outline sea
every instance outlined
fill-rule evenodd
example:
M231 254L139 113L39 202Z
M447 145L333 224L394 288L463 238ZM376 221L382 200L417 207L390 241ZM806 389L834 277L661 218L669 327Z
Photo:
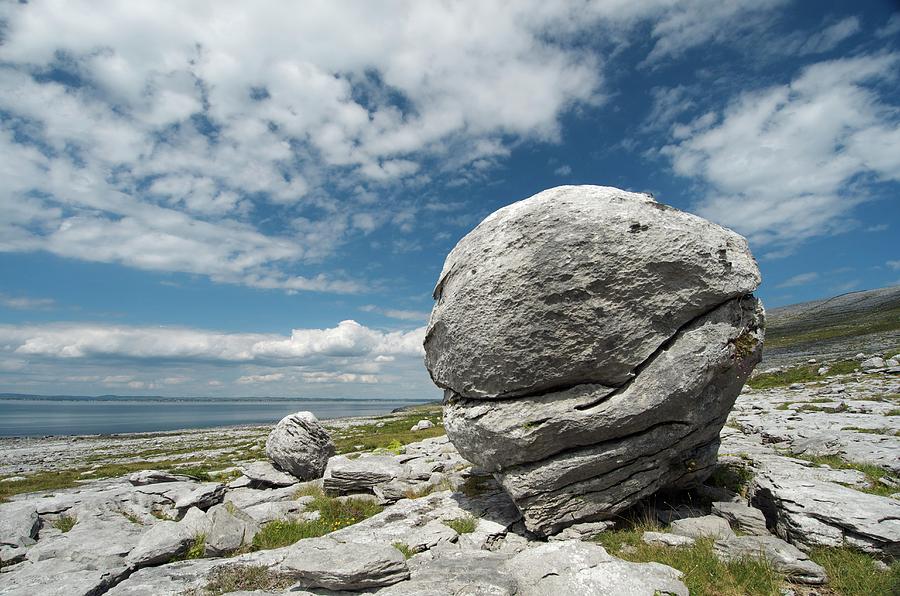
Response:
M319 419L386 414L395 409L425 403L426 399L302 398L229 398L205 397L45 396L2 394L0 398L0 437L23 437L69 435L98 435L216 427L221 426L273 424L290 413L305 410L313 412Z

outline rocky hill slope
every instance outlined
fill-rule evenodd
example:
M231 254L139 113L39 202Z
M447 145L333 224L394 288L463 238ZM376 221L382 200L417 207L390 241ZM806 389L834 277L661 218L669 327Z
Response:
M765 366L780 366L811 358L835 358L862 352L868 353L889 351L900 347L900 285L878 289L848 293L830 298L767 310L767 324L765 348L763 358Z

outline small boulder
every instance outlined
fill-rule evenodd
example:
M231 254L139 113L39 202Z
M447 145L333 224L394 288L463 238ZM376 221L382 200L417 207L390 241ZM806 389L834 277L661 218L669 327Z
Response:
M187 525L170 521L160 521L152 526L149 530L142 535L138 543L126 558L126 563L133 568L137 568L167 563L173 558L186 552L194 540L194 536Z
M721 517L726 520L738 530L746 534L765 536L769 534L763 513L758 509L749 506L743 503L727 502L716 502L712 503L712 514Z
M697 517L680 519L672 522L671 527L672 534L694 538L712 537L723 538L734 536L734 533L726 520L720 517L712 515Z
M299 482L298 478L292 475L279 470L268 461L257 461L240 467L245 477L251 481L252 485L259 487L283 487L295 485Z
M335 446L328 433L320 424L312 413L303 411L289 415L280 420L268 437L266 444L266 454L278 468L302 480L309 480L322 477L329 459L335 454Z
M434 427L434 424L430 420L424 419L419 421L409 429L411 432L415 432L424 430L429 429Z
M876 369L877 368L882 368L885 366L885 362L883 358L876 356L865 360L860 363L860 368L864 370Z
M206 535L205 546L205 554L209 556L224 556L234 552L242 546L251 544L260 527L256 520L230 503L223 503L210 509L207 515L210 521L210 529Z
M714 549L717 556L724 561L728 561L750 557L759 557L767 559L777 571L786 574L791 581L808 584L819 585L827 583L827 575L824 568L809 559L807 555L794 546L775 536L734 536L717 540L714 545Z
M409 578L410 573L403 555L395 547L384 544L371 544L341 543L329 538L317 538L300 541L294 545L281 564L281 569L300 580L305 588L324 588L330 590L362 590L391 585Z
M192 507L196 507L202 510L206 510L215 505L222 502L226 489L225 485L213 482L200 484L200 486L189 493L181 497L176 501L174 506L182 514Z

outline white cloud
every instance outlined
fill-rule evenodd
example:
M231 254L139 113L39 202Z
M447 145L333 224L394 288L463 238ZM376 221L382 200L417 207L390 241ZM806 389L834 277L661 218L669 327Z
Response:
M360 311L380 314L389 318L407 321L427 321L431 313L424 311L382 308L375 305L364 305L359 308Z
M707 41L719 40L780 4L780 0L599 2L434 3L407 1L374 5L354 2L250 4L230 1L130 3L50 1L0 4L5 27L0 53L0 171L1 251L36 251L151 270L206 275L216 281L292 291L358 292L366 288L365 280L340 278L322 263L356 230L370 232L382 225L412 230L409 205L378 200L384 189L425 183L448 175L461 184L484 180L518 142L558 142L561 115L579 105L599 105L605 100L603 47L625 47L635 29L650 24L653 63ZM272 226L266 215L276 208L287 227ZM600 42L593 50L575 42L589 33ZM66 77L45 77L46 72L65 72Z
M282 373L269 373L271 374L241 376L235 382L239 384L245 384L268 383L282 380L286 376Z
M886 263L887 266L893 270L900 270L900 260L888 260Z
M805 285L818 279L820 275L816 272L809 272L795 275L778 284L776 287L781 288L792 287Z
M569 176L572 172L572 167L566 164L564 164L554 169L554 174L564 177Z
M900 13L893 13L885 25L875 31L876 37L881 38L889 37L898 33L900 33Z
M12 296L0 293L0 305L8 308L20 310L45 310L55 307L55 300L47 298L34 298L22 296Z
M805 69L789 84L741 94L720 114L708 115L681 129L673 129L674 142L661 151L671 159L675 173L704 181L709 191L694 207L700 214L732 227L759 244L792 245L813 236L843 231L855 224L845 218L852 208L867 197L866 177L876 180L900 180L900 125L895 107L887 103L878 86L895 84L899 58L896 54L880 54L817 63Z

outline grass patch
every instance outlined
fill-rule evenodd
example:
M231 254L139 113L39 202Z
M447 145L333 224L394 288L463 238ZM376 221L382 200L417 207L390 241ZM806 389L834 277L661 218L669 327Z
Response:
M267 565L233 565L217 567L211 571L208 582L202 590L191 591L194 596L218 596L232 592L249 591L280 591L285 590L296 583L296 579L287 574L280 574L271 570Z
M466 515L464 517L443 521L444 524L453 529L459 534L465 534L474 532L478 523L478 519L471 515Z
M900 306L881 310L872 310L862 313L855 313L842 319L831 316L828 321L819 319L799 324L790 322L782 324L770 324L766 330L766 348L788 347L814 343L830 339L845 337L858 337L870 334L900 329Z
M185 560L199 559L203 557L205 553L205 546L206 534L199 534L194 539L192 544L184 555Z
M371 451L377 449L385 449L398 453L407 444L446 434L440 419L442 411L439 406L430 406L416 413L400 417L385 417L377 418L376 424L348 427L331 432L338 454L342 454L357 451ZM419 431L409 431L421 419L429 419L435 426L431 428ZM383 427L377 427L377 423L383 423Z
M309 496L320 498L324 498L325 494L323 488L317 484L313 483L309 483L307 484L301 484L293 494L293 499L298 499L302 497Z
M840 430L845 431L851 431L859 433L868 434L873 434L894 436L896 432L891 429L885 428L874 428L848 427L844 427Z
M52 522L52 526L64 533L68 532L74 527L77 522L75 517L63 514L65 515L60 515L57 519Z
M900 416L900 409L892 409L885 413L885 416Z
M805 383L820 380L826 377L852 373L859 367L859 362L855 360L843 360L827 364L829 370L823 376L816 373L823 364L807 364L791 367L779 372L763 373L755 376L748 381L747 385L754 389L764 389L787 386L796 383ZM768 347L769 343L768 337L766 341Z
M139 525L143 525L142 520L138 516L131 512L123 510L119 512L129 521L134 524Z
M900 587L900 562L894 561L886 571L878 569L874 558L849 548L813 548L809 554L811 559L825 568L829 578L828 587L842 595L892 596L897 594Z
M407 544L396 542L391 545L402 553L405 559L409 559L415 554L411 548Z
M879 482L880 478L886 477L892 480L900 482L900 477L877 465L847 461L839 456L822 456L792 455L790 456L819 465L826 465L835 469L851 469L863 472L870 486L865 488L853 488L860 491L881 496L889 496L898 490L887 486Z
M750 558L725 563L719 560L713 549L714 538L698 539L692 547L671 547L647 545L640 540L645 531L662 531L661 526L652 519L648 512L631 514L632 518L626 518L622 529L602 532L593 539L602 544L609 553L631 562L658 562L680 570L684 575L683 580L689 589L692 596L780 596L780 589L784 583L784 575L774 570L765 559Z
M320 495L308 506L307 511L318 511L321 517L317 520L275 521L265 524L253 539L253 549L262 550L282 547L292 544L302 539L318 537L354 524L380 512L382 507L368 500L358 499L349 499L341 500Z
M169 515L160 509L156 508L152 508L150 512L151 515L156 518L165 521L175 521L175 518Z
M797 408L796 411L801 412L811 412L834 413L842 413L849 410L848 406L842 402L838 406L830 407L819 406L811 403L805 403Z
M746 497L749 486L754 477L753 471L746 466L738 464L727 464L719 462L716 467L705 483L710 486L723 488Z

